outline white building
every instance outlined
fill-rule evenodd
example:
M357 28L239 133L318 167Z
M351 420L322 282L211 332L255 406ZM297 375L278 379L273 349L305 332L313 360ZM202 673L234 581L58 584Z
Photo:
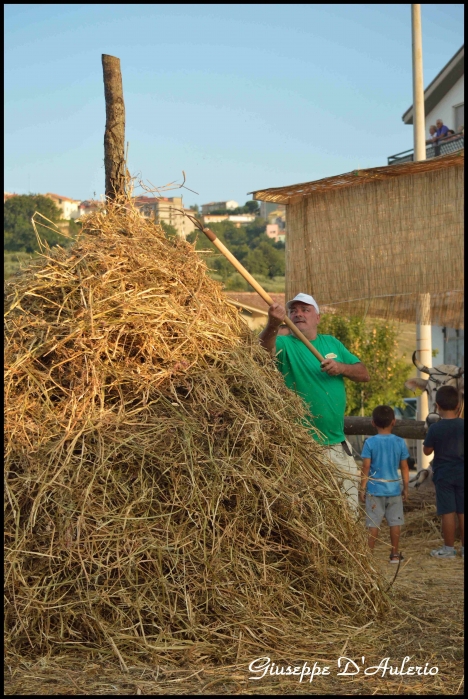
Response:
M269 238L274 239L275 243L280 242L285 242L286 234L284 229L280 228L278 222L273 224L267 224L266 229L266 234Z
M184 208L183 204L182 197L160 197L138 196L133 198L134 203L139 209L143 217L151 218L158 222L163 222L168 224L175 228L178 236L184 239L195 230L195 225L185 214L192 215L196 212Z
M80 203L79 208L80 217L88 214L97 212L104 207L104 202L97 200L85 200Z
M426 134L429 139L429 125L435 125L437 119L441 119L446 126L456 132L464 125L464 45L458 51L428 86L424 93ZM413 105L403 114L402 119L405 124L413 124Z
M433 365L444 364L449 364L464 367L464 329L455 329L447 327L432 326L432 351L436 355L433 359Z
M204 214L203 217L203 221L205 225L227 221L233 222L237 228L241 227L242 225L246 225L253 222L256 217L252 214L239 214L235 215L225 214Z
M43 196L50 198L62 212L62 218L66 220L76 219L79 218L80 214L79 206L81 202L80 200L74 200L67 197L51 193L47 193Z
M457 132L464 126L464 45L459 50L428 86L424 92L425 106L425 122L427 138L429 138L429 127L441 119L445 125ZM464 329L457 330L449 327L432 326L432 349L434 354L433 365L442 364L453 364L459 366L464 366ZM413 125L413 104L402 116L404 123Z
M268 202L260 201L260 217L268 221L275 222L277 217L281 217L285 219L286 210L286 206L284 204L280 204L273 202Z
M233 215L228 215L228 220L241 225L245 225L254 221L255 219L256 218L254 214L237 214Z
M214 211L227 211L236 209L240 206L236 201L232 200L221 202L212 202L202 205L202 215L209 214Z

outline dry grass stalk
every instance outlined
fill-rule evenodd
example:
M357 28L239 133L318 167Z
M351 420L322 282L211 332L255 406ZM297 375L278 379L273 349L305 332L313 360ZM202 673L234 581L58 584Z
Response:
M261 350L190 244L165 238L161 229L123 200L85 219L82 235L71 251L53 249L7 284L5 372L6 439L6 648L10 654L41 656L110 649L124 668L137 659L189 657L238 662L263 650L321 648L384 614L389 604L379 576L369 560L364 533L348 511L330 465L324 459L320 448L300 424L303 405L286 387L267 353Z

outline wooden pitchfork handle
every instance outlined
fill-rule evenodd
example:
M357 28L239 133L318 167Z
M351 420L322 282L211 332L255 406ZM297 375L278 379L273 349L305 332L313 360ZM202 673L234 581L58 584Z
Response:
M258 283L216 236L209 228L205 228L198 224L197 226L217 248L231 263L235 268L244 278L257 292L270 307L275 303L269 295ZM321 364L325 359L286 315L284 322L292 332L314 355Z

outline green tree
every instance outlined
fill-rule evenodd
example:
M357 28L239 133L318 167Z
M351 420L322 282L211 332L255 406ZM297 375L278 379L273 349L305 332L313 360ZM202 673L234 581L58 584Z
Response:
M35 212L39 212L55 224L61 223L61 212L52 200L42 195L36 194L20 195L9 198L4 205L4 250L13 252L20 251L31 253L37 251L39 247L31 220ZM57 232L50 230L51 224L37 216L37 228L41 239L46 241L51 246L64 243L66 239Z
M210 227L220 240L246 268L253 275L261 276L270 279L284 275L285 267L285 257L284 246L279 249L265 233L266 224L262 219L258 219L247 226L237 227L233 222L225 221L211 225ZM193 243L197 241L196 248L200 250L212 250L214 254L205 258L210 269L226 284L228 279L233 276L233 268L204 235L194 232L187 237L188 241ZM238 275L229 280L229 288L234 289ZM243 283L238 290L245 289Z
M160 221L160 224L164 232L166 237L169 239L177 237L177 231L175 227L170 224L169 224L164 221Z
M257 248L249 251L245 261L245 266L250 273L254 276L259 275L269 276L269 266L268 261L265 257L262 250Z
M210 259L210 269L213 269L221 278L224 283L233 272L233 267L229 261L222 255L219 255Z
M252 274L262 274L272 278L284 275L285 263L284 254L274 248L273 245L265 240L260 243L257 247L250 251L245 260L245 264L248 270Z
M81 222L76 222L75 220L71 219L68 223L68 231L69 235L73 238L75 238L82 229L82 225Z
M258 214L260 209L258 201L250 200L245 203L244 208L245 213L254 214Z
M261 252L268 267L268 276L272 278L276 276L283 276L285 273L285 256L284 251L278 250L268 239L261 242L255 250Z
M234 272L224 280L225 288L226 290L241 291L249 291L250 288L247 282L238 272Z
M262 219L257 219L251 223L246 226L246 230L247 238L249 246L253 248L257 245L264 240L269 240L266 235L266 221Z
M347 394L347 415L371 415L374 408L379 405L403 406L404 384L413 369L403 358L398 356L397 331L393 324L375 319L366 320L361 317L348 317L325 313L320 320L319 333L333 335L364 363L369 371L370 379L369 383L355 383L345 378Z

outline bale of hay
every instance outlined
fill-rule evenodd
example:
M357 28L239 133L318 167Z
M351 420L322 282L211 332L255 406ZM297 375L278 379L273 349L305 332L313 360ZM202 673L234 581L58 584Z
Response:
M82 235L71 250L53 249L8 283L6 296L5 407L6 648L9 653L42 655L80 649L114 652L124 667L135 659L197 657L225 660L251 658L280 646L296 650L315 647L383 614L389 606L378 575L369 560L364 532L348 509L331 466L302 424L304 405L286 386L268 354L258 344L190 244L165 238L163 231L123 200L85 219Z

